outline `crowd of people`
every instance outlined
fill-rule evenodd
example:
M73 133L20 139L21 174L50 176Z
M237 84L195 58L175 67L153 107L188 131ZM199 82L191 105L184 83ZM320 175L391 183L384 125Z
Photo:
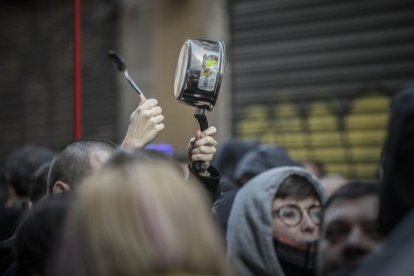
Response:
M216 128L211 127L189 139L187 152L188 162L183 166L182 159L156 146L147 147L164 129L162 110L155 99L146 99L141 96L141 103L131 115L128 130L121 145L98 139L85 139L68 143L57 152L38 146L25 146L9 154L0 170L0 275L108 275L239 275L274 276L414 275L414 266L409 259L414 248L414 240L411 234L414 227L414 191L410 183L414 169L413 147L411 141L414 136L414 88L410 87L398 93L393 100L387 139L384 145L381 167L381 178L370 181L349 181L338 175L325 176L315 163L294 161L285 150L275 145L264 145L257 142L231 140L218 145L215 138ZM202 162L199 170L192 169L194 162Z

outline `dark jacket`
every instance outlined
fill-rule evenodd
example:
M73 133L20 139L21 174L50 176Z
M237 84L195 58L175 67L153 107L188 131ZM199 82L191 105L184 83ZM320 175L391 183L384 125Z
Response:
M414 187L413 183L414 177L414 85L400 92L393 100L387 140L385 144L383 155L383 178L380 193L380 200L379 221L381 229L386 233L389 233L401 219L411 211L414 206Z
M220 174L217 169L213 166L211 165L207 170L210 175L211 176L201 176L196 173L191 167L189 164L189 167L190 171L195 178L200 182L207 192L209 196L212 203L216 201L220 195L221 191L220 186Z
M397 94L393 100L387 138L384 148L383 155L383 177L380 190L379 219L380 227L387 236L386 241L382 249L377 253L367 258L352 275L359 276L371 275L382 276L394 275L403 276L414 275L414 265L412 261L412 257L414 253L414 187L413 183L414 177L414 86L411 86Z

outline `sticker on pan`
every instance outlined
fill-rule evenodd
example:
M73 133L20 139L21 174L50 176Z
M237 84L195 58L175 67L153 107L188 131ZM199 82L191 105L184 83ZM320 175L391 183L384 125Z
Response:
M200 76L198 84L198 88L204 90L209 91L213 91L215 86L219 69L219 57L216 55L210 55L204 54L203 57L202 67L201 69Z

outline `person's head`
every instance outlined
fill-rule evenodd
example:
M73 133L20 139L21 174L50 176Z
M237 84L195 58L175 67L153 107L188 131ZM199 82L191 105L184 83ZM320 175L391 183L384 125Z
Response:
M256 141L242 141L237 139L231 138L223 143L218 147L217 151L214 155L212 163L220 172L221 176L232 180L233 175L235 170L238 163L245 154L250 151L256 149L260 144Z
M283 149L274 145L262 145L249 151L245 154L243 156L238 163L234 171L233 178L239 186L242 186L248 182L249 180L263 172L270 169L285 166L301 166L300 164L290 158L286 151Z
M263 275L301 275L307 275L314 272L316 251L316 242L319 233L320 207L324 201L324 195L319 181L307 171L298 167L279 167L262 173L252 179L240 189L235 199L229 219L227 234L228 251L231 258L235 258L240 274Z
M86 176L100 168L104 162L108 160L108 159L118 147L114 144L108 141L95 139L89 139L70 143L64 146L53 159L49 172L47 183L48 191L49 194L57 194L73 190Z
M62 233L63 224L69 207L70 198L66 195L46 198L34 206L26 215L16 231L14 248L16 261L18 269L18 275L37 275L41 276L46 274L48 264L55 252L57 244L59 243Z
M319 227L321 219L321 202L315 189L308 179L299 175L291 175L284 180L280 186L273 201L272 208L272 213L273 221L272 225L274 238L283 240L285 239L302 242L311 241L316 241L319 237Z
M24 198L28 197L30 183L33 175L37 168L45 162L49 161L53 158L54 154L53 152L46 148L35 146L25 146L11 153L6 159L4 166L4 170L9 187L11 188L12 194L14 194L19 198Z
M183 181L183 174L177 165L156 153L142 150L134 152L117 152L99 172L87 178L80 187L68 220L65 236L59 256L54 269L55 275L150 275L170 273L224 275L229 273L224 253L217 230L209 213L208 204L205 195L197 183Z
M378 229L378 194L379 188L377 183L364 183L354 182L346 185L341 188L330 197L324 206L324 215L321 228L321 235L318 252L318 269L319 275L328 275L340 271L348 271L354 269L358 264L362 258L371 253L376 251L380 248L383 238Z

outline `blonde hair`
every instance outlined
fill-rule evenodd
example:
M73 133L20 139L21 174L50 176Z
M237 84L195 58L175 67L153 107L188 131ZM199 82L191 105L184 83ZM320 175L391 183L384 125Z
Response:
M85 180L80 189L69 217L67 233L62 250L68 249L66 253L61 251L61 261L67 274L80 275L130 275L181 274L230 275L231 273L227 263L222 241L208 210L208 202L199 184L191 181L185 182L178 168L162 158L141 151L134 153L119 153L98 173ZM74 272L69 266L79 266L79 261L82 265ZM70 264L70 257L76 258L75 264ZM72 248L75 242L79 244L79 249ZM55 271L61 276L63 271Z

